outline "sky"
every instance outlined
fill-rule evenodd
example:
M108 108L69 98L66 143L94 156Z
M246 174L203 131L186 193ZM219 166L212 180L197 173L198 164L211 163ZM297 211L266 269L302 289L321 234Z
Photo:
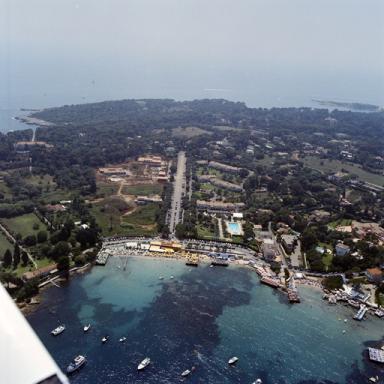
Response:
M18 100L42 99L43 94L48 95L46 103L75 102L81 97L86 100L126 97L174 97L179 98L212 97L238 98L251 104L296 103L311 97L342 99L354 101L384 103L384 0L124 0L0 0L0 82L5 85L0 93L0 102L11 103Z

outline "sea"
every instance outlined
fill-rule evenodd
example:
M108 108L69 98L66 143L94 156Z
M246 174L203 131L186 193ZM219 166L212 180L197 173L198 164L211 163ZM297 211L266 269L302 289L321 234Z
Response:
M111 257L106 266L95 266L88 272L70 278L69 282L46 289L42 294L42 303L26 318L62 370L80 353L87 357L87 365L70 377L71 383L82 384L159 383L202 383L207 384L252 383L259 377L264 384L359 384L368 382L368 378L375 374L384 379L384 368L367 361L367 346L384 345L384 321L372 316L361 322L352 319L354 309L340 305L328 305L317 288L300 286L301 304L290 305L285 295L261 284L255 272L243 266L213 267L202 265L196 268L186 266L181 260L138 257ZM142 372L137 372L137 365L146 357L150 357L152 363ZM66 325L66 331L56 337L50 334L51 330L61 323ZM181 372L196 367L188 378L181 378ZM233 356L240 358L235 366L228 366L228 360ZM90 323L92 327L88 333L83 333L83 326ZM105 334L110 337L105 345L100 341ZM120 337L127 337L125 342L119 342Z

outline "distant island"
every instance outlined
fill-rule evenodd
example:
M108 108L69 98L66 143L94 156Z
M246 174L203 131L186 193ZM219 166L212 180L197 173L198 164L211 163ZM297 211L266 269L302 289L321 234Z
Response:
M377 112L382 111L382 107L372 104L363 103L355 102L341 102L329 100L324 100L312 99L312 100L320 105L346 109L349 109L353 111L368 112Z

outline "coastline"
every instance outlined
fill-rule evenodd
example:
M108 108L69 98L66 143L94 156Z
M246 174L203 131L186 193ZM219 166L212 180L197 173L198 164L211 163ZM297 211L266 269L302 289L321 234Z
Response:
M41 119L33 117L32 117L29 115L25 116L19 116L15 117L15 119L22 122L23 123L30 125L40 126L45 127L55 126L55 124L51 122Z
M31 298L30 302L16 303L19 309L23 314L26 317L32 313L39 308L44 301L43 298L43 293L50 288L53 287L52 281L59 282L68 282L68 280L58 275L56 278L46 281L43 285L39 285L39 292ZM85 273L90 271L95 264L88 263L83 266L74 268L70 270L70 276L75 275L85 274Z

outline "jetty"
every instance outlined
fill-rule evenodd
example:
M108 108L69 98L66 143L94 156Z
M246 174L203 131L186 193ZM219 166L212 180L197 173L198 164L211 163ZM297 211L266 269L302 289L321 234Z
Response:
M188 253L186 256L186 262L185 264L189 266L193 266L197 267L199 263L199 257L198 255L193 253L193 254Z
M211 262L211 265L216 266L221 266L226 267L230 264L225 260L216 258Z
M300 303L300 298L298 294L297 290L293 289L289 289L287 290L288 296L288 298L291 303Z
M263 277L262 277L260 281L264 284L270 286L274 288L282 288L282 285L279 280L269 277L265 276Z
M371 361L377 362L380 363L384 363L384 350L377 349L375 348L370 348L369 346L368 351L369 357Z
M101 265L105 266L107 262L110 255L110 253L106 250L103 247L98 254L96 259L96 263L97 265Z
M368 310L368 309L365 305L361 305L359 311L355 314L356 315L352 318L356 320L361 321Z

